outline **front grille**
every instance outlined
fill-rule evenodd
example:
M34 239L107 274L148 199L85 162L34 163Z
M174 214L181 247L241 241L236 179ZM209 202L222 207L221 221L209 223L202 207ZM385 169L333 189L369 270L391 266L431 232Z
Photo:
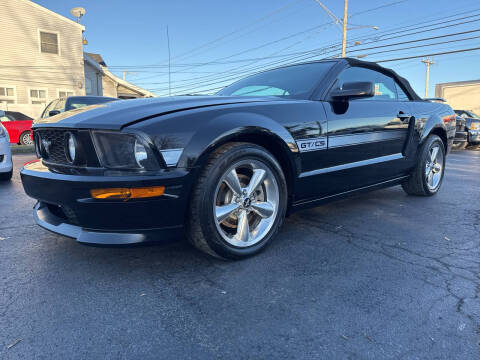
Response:
M4 158L4 155L0 155L0 163L3 162Z
M463 131L465 130L466 120L462 119L457 119L456 124L456 131Z
M36 130L35 133L41 149L41 155L44 160L51 163L67 165L70 164L68 160L65 153L65 138L66 130L58 129L44 129L40 130Z

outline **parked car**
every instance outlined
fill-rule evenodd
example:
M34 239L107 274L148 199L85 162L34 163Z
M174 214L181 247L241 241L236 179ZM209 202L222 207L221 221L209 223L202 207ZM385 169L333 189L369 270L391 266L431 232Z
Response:
M34 125L34 137L39 161L25 166L20 172L27 195L39 200L34 209L35 222L46 229L91 244L129 244L160 240L186 232L191 243L199 249L214 256L237 259L258 253L275 237L286 214L364 191L399 185L410 195L434 196L441 187L447 155L455 137L455 113L448 105L423 100L413 91L408 82L393 71L373 63L350 59L333 59L284 67L253 75L226 87L214 96L158 98L112 102L86 111L79 110L43 120Z
M456 150L462 150L466 148L468 144L468 131L466 128L466 119L462 117L457 115L456 118L456 132L453 145L452 148Z
M106 103L107 102L119 100L118 98L105 97L101 96L71 96L64 98L59 98L52 101L48 104L42 113L41 116L42 119L47 118L51 116L57 115L63 112L84 107L89 105Z
M474 113L470 110L455 110L455 113L459 116L465 119L465 126L464 131L467 138L467 145L472 145L480 143L480 117Z
M3 121L0 124L0 180L2 181L11 179L13 172L13 166L11 154L9 135L7 130L3 125ZM2 110L0 110L0 118L5 117L5 112Z
M11 143L16 143L20 145L29 145L34 144L30 134L32 132L30 131L33 120L32 118L20 112L10 111L4 111L4 115L0 117L0 121L5 128L8 132Z

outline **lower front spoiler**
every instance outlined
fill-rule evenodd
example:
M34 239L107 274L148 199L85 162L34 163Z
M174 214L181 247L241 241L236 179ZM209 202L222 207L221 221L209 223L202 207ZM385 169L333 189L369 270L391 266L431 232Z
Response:
M116 232L108 232L91 229L87 229L65 222L65 220L57 216L51 212L46 204L38 201L34 208L34 217L37 224L45 229L57 234L76 239L78 243L104 245L126 245L164 241L169 241L183 237L183 226L177 226L157 229L135 230Z

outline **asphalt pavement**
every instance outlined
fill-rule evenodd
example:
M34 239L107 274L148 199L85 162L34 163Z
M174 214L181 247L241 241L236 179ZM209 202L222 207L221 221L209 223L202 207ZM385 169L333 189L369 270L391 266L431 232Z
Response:
M287 219L277 239L260 255L243 261L225 262L204 256L182 241L156 246L128 248L100 248L83 246L70 239L47 232L35 225L31 212L35 201L25 196L17 170L34 155L14 154L15 172L12 183L0 183L0 359L312 359L480 359L480 150L451 153L447 159L446 175L441 191L432 198L409 197L398 187L377 191L295 214Z

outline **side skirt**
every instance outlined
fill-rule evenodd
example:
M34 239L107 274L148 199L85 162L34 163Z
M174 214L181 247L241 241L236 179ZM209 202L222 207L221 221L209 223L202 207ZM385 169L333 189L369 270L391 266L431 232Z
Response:
M378 183L371 185L359 188L336 194L327 196L320 198L296 203L292 204L289 214L300 210L315 207L327 203L349 197L358 194L372 191L390 187L401 184L405 180L410 176L407 175Z

